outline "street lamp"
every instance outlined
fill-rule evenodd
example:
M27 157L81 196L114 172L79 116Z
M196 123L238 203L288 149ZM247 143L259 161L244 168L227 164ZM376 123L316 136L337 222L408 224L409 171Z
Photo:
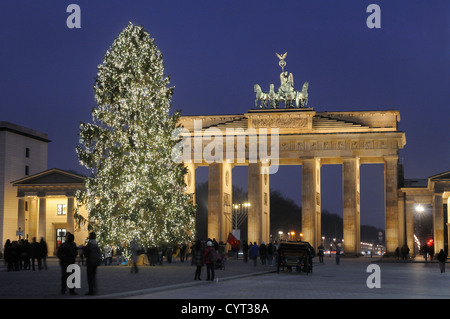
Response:
M280 231L278 232L279 236L279 240L281 241L283 233L283 231Z
M425 211L425 206L420 203L416 204L415 205L415 210L417 213L419 218L418 233L419 241L420 243L423 239L422 228L422 217ZM420 249L419 252L420 254Z

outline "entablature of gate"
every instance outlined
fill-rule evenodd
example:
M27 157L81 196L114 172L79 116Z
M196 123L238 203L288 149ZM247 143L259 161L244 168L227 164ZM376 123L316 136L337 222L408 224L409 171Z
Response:
M195 121L201 122L201 128L202 132L211 128L217 128L224 132L228 129L241 129L245 130L253 128L258 133L259 129L266 129L275 128L279 130L279 134L308 133L347 132L376 132L397 131L400 116L399 111L394 110L374 111L334 112L317 112L312 109L273 109L251 110L244 114L228 115L210 115L184 116L180 117L179 124L192 134L195 128L194 125Z
M191 149L191 158L201 159L206 146L211 148L210 142L219 139L222 145L213 151L223 151L223 161L231 159L226 156L227 142L233 143L229 148L241 157L241 161L233 161L237 165L248 165L251 150L264 138L269 151L275 148L274 143L278 143L278 157L280 165L300 165L302 158L321 158L321 164L342 164L342 158L358 157L361 163L383 163L386 156L398 156L398 150L403 148L406 143L405 133L397 130L399 118L399 111L320 112L316 112L311 109L277 109L265 110L251 110L243 115L186 116L180 118L180 124L185 130L182 134L187 140L186 149ZM208 165L208 162L196 160L197 165Z
M432 176L427 179L405 179L404 186L400 188L400 192L404 195L407 203L433 204L433 196L442 196L443 199L447 199L450 194L450 171L442 173Z

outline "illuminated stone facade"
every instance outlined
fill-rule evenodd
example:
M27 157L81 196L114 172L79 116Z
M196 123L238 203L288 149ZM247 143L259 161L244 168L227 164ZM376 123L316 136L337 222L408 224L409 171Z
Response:
M17 224L24 232L24 236L30 240L34 237L38 240L43 237L47 243L50 256L55 254L57 248L61 243L65 241L65 235L69 232L75 235L75 242L78 244L84 244L88 234L87 228L76 225L74 219L74 214L76 206L76 201L74 197L76 190L84 188L84 176L65 171L58 169L50 169L15 181L11 184L16 188L16 201L18 201ZM79 212L85 217L87 217L87 213L82 205Z
M2 248L7 239L14 240L18 239L16 233L18 230L18 210L17 191L10 182L42 171L47 169L48 144L50 141L47 134L8 122L0 122L0 237L2 244Z
M251 152L259 148L261 133L270 136L268 145L274 142L274 132L277 136L277 165L302 165L302 226L303 238L317 248L321 241L321 187L320 182L321 166L327 164L342 165L343 176L344 250L349 255L360 254L360 164L384 163L386 244L388 252L394 252L397 247L403 244L404 236L400 236L402 228L398 202L399 151L406 144L405 133L398 130L399 112L394 110L379 111L331 112L317 112L309 108L294 108L292 109L270 109L250 110L246 113L237 115L182 116L179 123L184 129L184 163L189 171L186 182L188 192L195 194L195 169L199 166L209 166L208 219L208 236L225 242L231 229L230 209L232 202L232 168L237 165L248 165L248 199L251 205L248 214L248 241L268 242L270 237L270 173L261 167L273 164L275 157L269 161L262 158L260 152ZM211 152L211 141L220 137L222 133L223 146ZM226 144L240 139L245 142L245 146L235 143L230 147ZM205 158L205 154L214 154L214 162ZM232 139L227 138L227 132L233 134Z
M414 230L415 216L419 214L432 214L433 218L433 230L434 250L436 254L443 248L448 253L448 244L450 240L450 171L431 176L427 179L418 180L410 179L405 180L399 190L399 210L401 215L405 216L403 222L404 227L402 233L405 237L405 241L410 249L414 246Z

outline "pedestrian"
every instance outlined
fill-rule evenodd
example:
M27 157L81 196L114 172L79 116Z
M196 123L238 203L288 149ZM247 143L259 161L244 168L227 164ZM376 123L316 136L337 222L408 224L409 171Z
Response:
M272 266L273 264L273 257L274 251L273 244L270 242L267 246L267 262L269 266Z
M207 246L203 254L203 262L206 266L207 275L207 279L205 280L209 280L213 281L215 276L215 258L216 252L212 242L211 240L207 241Z
M13 255L13 247L11 242L10 239L7 239L4 246L4 259L7 265L7 270L8 272L14 270Z
M323 263L324 249L324 247L322 243L318 248L319 263Z
M200 275L201 277L201 272L203 264L203 249L202 244L200 240L197 240L194 246L193 251L193 255L192 257L193 263L196 267L194 280L201 280Z
M20 247L18 241L13 241L12 244L11 255L13 267L14 272L15 271L19 271L20 269L20 264L19 266L20 258Z
M398 246L395 251L395 256L398 261L400 257L400 249Z
M336 245L336 265L339 265L340 263L340 249L339 245Z
M41 237L40 242L40 254L42 261L42 267L46 270L48 269L47 265L47 261L48 249L46 242L43 237Z
M426 245L424 245L422 249L423 255L426 263L427 261L428 263L428 246Z
M123 247L117 247L116 250L116 263L117 265L121 265L124 262L123 251L124 250Z
M428 250L429 248L428 252L429 250L429 257L430 261L432 261L434 256L434 247L429 247ZM409 247L408 250L409 252Z
M274 255L275 263L273 264L278 265L279 253L279 244L276 240L275 242L274 247Z
M22 251L23 269L26 270L31 270L31 248L30 244L27 239L26 239L22 241Z
M402 260L406 261L408 257L409 251L410 250L407 245L403 245L401 249Z
M186 248L187 248L186 244L183 243L180 248L180 253L179 251L180 258L180 262L184 262L185 261L186 253Z
M105 266L110 265L111 265L112 261L112 250L110 246L108 244L104 249L104 253L105 261L104 259Z
M130 271L132 273L138 273L139 270L137 265L139 257L139 252L140 248L136 240L134 239L133 239L130 246L131 249L131 253L132 267Z
M42 251L40 247L40 244L36 241L36 237L33 237L33 241L32 241L30 250L31 252L31 264L33 272L35 269L35 261L37 261L38 269L41 270L42 268L42 257L41 255Z
M253 261L254 266L256 267L257 263L258 251L258 246L256 242L256 240L250 247L250 257Z
M249 245L248 244L245 240L243 243L243 258L244 262L248 262Z
M61 294L65 294L65 292L67 285L67 279L69 275L67 271L68 266L75 263L78 253L78 249L74 241L74 235L68 232L66 236L66 240L58 249L57 256L59 259L61 271ZM69 289L69 293L72 295L77 295L74 287Z
M264 265L266 264L267 252L267 248L264 241L262 241L261 245L259 247L259 253L261 264Z
M80 244L77 248L78 248L78 256L79 256L78 260L78 264L82 266L84 266L84 254L83 252L84 246Z
M98 292L97 289L96 275L97 271L97 267L101 264L102 258L101 251L96 240L96 235L94 231L89 234L89 238L88 242L84 248L84 254L86 258L87 277L88 285L89 289L86 295L94 295Z
M445 264L447 256L442 248L440 251L437 256L438 262L439 260L440 272L443 273L445 272Z

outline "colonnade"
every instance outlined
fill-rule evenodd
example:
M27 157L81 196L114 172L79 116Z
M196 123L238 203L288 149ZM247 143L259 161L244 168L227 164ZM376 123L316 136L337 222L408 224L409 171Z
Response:
M248 241L267 242L270 238L270 174L265 167L275 161L277 165L302 165L301 195L303 239L309 242L316 248L321 242L321 165L336 164L342 165L344 251L348 254L360 254L360 165L373 163L384 164L386 245L387 251L393 253L397 247L403 245L405 236L400 235L404 227L404 216L399 214L398 193L398 151L406 144L405 133L397 130L400 117L398 111L316 112L312 109L277 109L249 110L246 114L206 116L182 116L179 123L185 130L183 137L186 142L184 165L189 169L186 180L187 192L195 194L195 169L199 166L209 166L208 188L208 236L225 242L231 229L231 219L226 216L232 212L232 169L234 165L248 165L248 200L251 204L248 213ZM237 140L245 141L245 145L234 145L234 134ZM271 137L270 142L261 144L261 136L264 142L269 131ZM269 160L267 156L268 144L271 149ZM205 151L211 160L204 159ZM225 150L227 157L219 154Z
M232 229L231 219L228 215L232 214L232 170L234 165L230 163L213 163L208 166L208 237L225 242ZM361 162L359 157L334 159L342 165L343 226L344 248L346 254L355 255L361 253L360 242L360 170ZM303 158L300 163L302 167L301 185L302 226L303 240L308 241L314 247L319 247L321 239L321 158ZM248 212L248 241L259 243L263 241L268 242L270 238L270 174L262 172L263 163L248 163L248 201L250 205ZM387 251L394 252L397 247L403 244L403 236L399 235L401 231L401 220L398 213L398 197L397 193L398 179L398 158L394 156L384 158L385 199L386 215L386 243ZM197 166L191 162L187 164L189 180L186 181L188 192L195 194L195 170Z

